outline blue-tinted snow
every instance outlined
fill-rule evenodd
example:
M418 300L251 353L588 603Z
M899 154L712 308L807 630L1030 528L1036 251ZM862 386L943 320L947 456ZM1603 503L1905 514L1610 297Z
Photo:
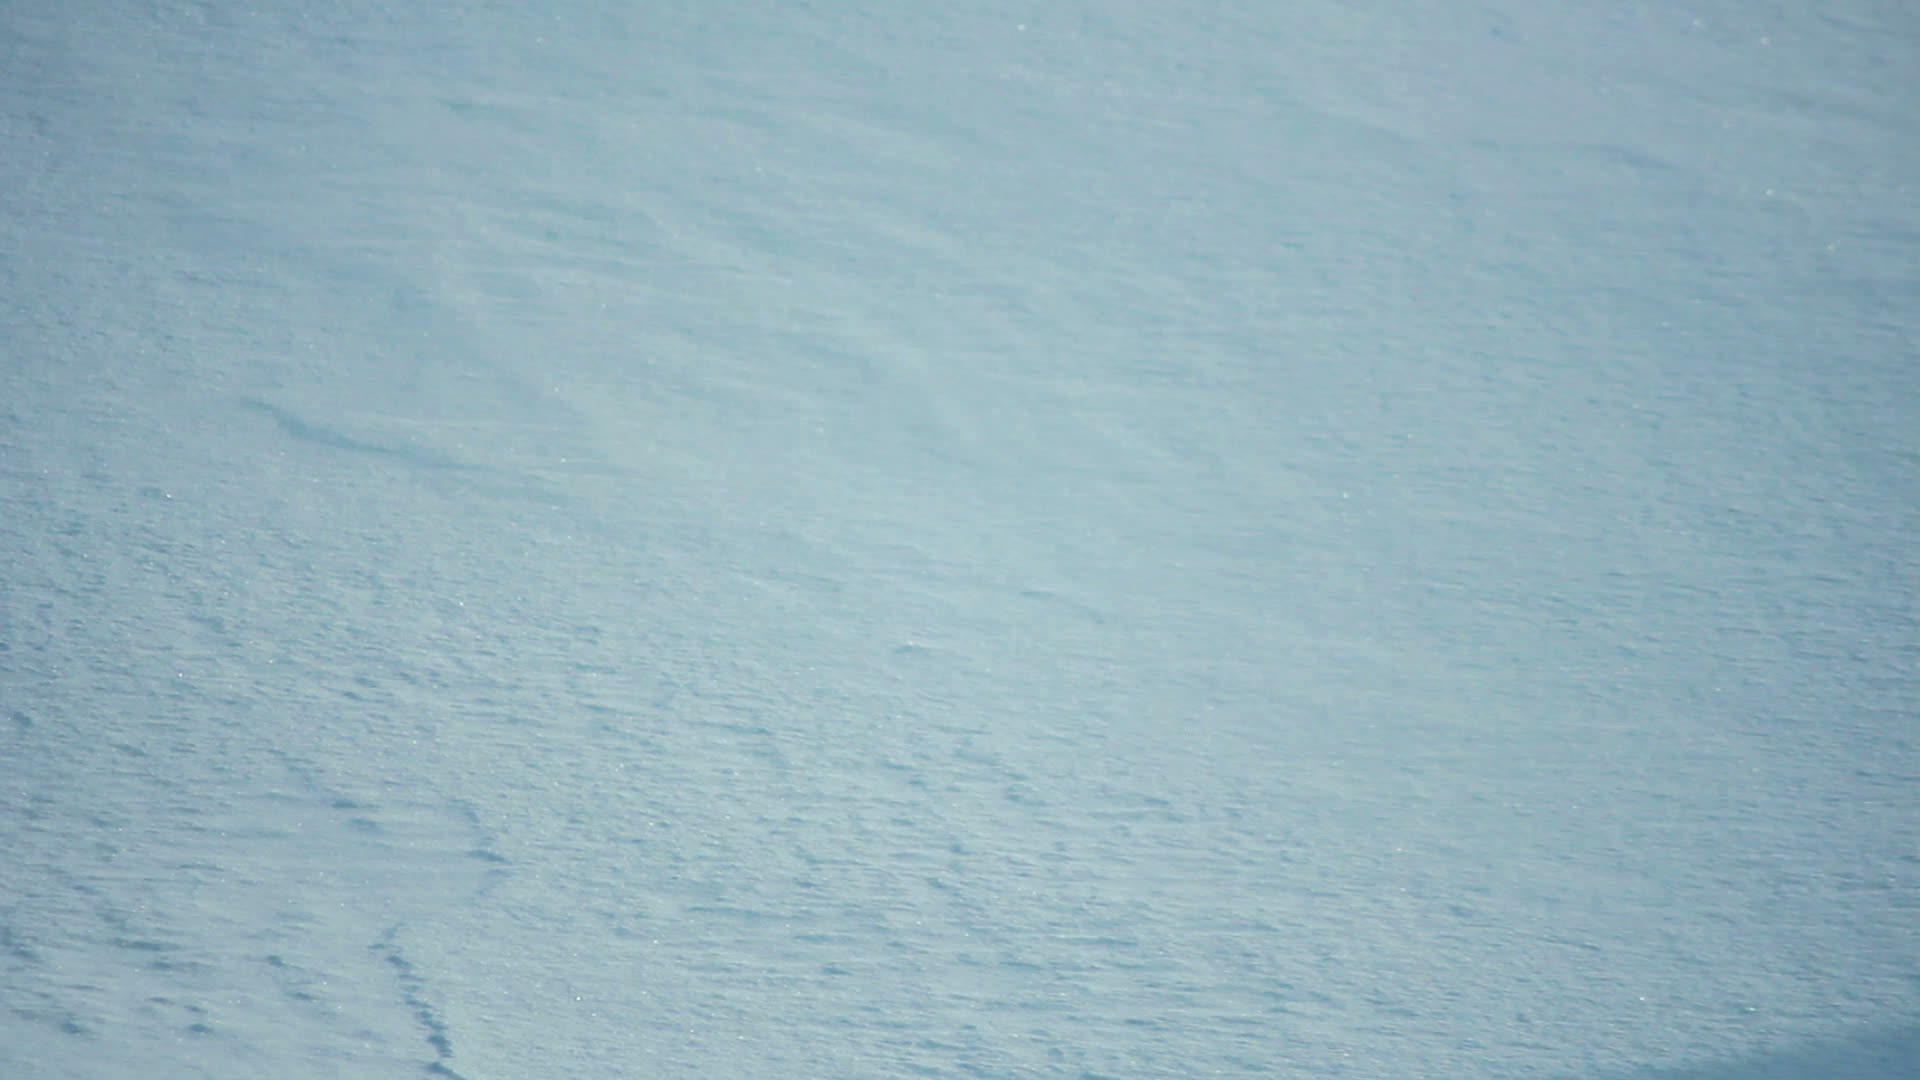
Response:
M1920 23L1900 4L951 4L102 3L0 6L0 947L0 1073L8 1077L827 1077L1900 1078L1920 1072L1920 757L1915 741L1920 450L1920 124L1912 107Z

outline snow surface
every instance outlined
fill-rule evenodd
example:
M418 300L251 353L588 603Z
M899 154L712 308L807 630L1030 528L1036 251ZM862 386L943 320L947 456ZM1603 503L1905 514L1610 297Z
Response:
M0 15L0 1077L1173 1078L1909 1078L1920 1073L1920 299L1920 20L1909 3L1103 2L544 4L13 0Z

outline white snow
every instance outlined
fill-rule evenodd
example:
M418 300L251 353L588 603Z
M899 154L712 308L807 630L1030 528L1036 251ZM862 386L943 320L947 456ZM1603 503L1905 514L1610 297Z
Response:
M0 1077L578 1078L1247 1077L1887 1080L1920 1075L1920 559L1918 21L1899 4L1129 3L793 4L164 3L0 4Z

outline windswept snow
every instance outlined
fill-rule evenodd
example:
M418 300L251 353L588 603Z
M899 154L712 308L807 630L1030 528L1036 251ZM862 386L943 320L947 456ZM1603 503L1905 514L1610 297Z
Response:
M1020 4L223 4L0 4L0 1076L25 1080L441 1076L463 1078L1334 1077L1457 1080L1892 1080L1920 1074L1920 619L1920 326L1916 20L1898 5Z

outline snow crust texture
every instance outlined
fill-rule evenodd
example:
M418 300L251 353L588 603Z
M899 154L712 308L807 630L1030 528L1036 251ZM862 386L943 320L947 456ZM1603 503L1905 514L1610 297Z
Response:
M0 1076L12 1080L336 1078L1378 1078L1382 1080L1894 1080L1920 1075L1920 571L1920 203L1919 22L1902 4L1131 3L331 3L0 3Z

